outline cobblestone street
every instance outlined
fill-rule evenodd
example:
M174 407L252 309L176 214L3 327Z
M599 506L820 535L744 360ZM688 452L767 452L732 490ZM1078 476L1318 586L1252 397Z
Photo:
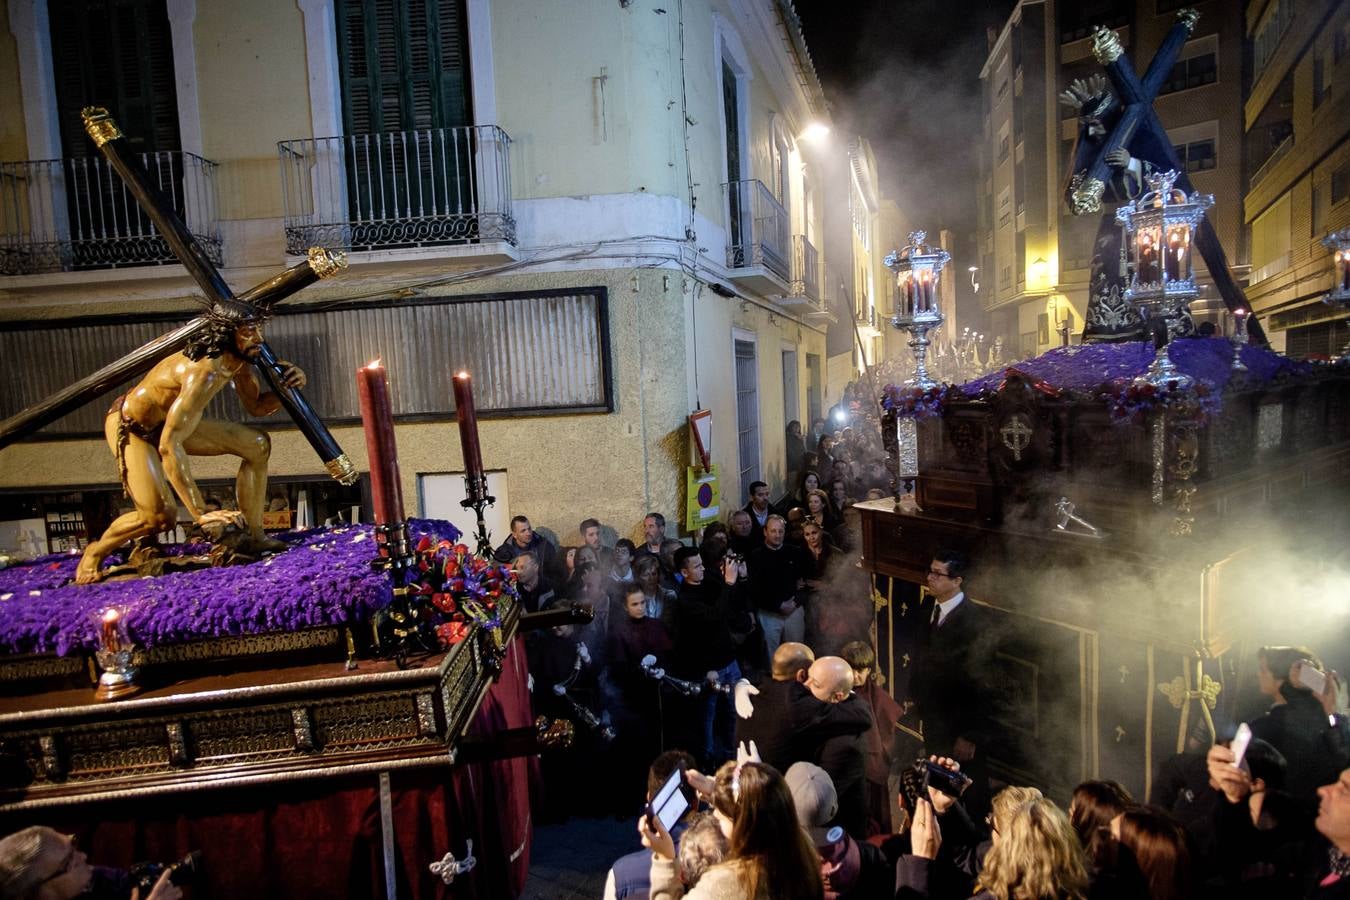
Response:
M640 847L635 819L627 818L620 820L609 817L600 819L574 818L565 823L539 826L535 828L530 869L522 900L598 900L602 897L607 871L615 859Z

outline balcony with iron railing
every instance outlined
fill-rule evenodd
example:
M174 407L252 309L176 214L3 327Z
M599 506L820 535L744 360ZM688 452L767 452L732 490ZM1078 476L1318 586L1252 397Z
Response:
M814 245L803 235L792 235L791 276L787 291L780 302L786 306L814 307L819 305L821 296L821 277L818 252Z
M321 246L358 252L408 250L461 246L476 254L515 246L516 236L509 176L510 137L498 126L480 125L279 141L286 249L290 255L303 255L308 247Z
M178 264L178 260L105 158L99 157L0 162L0 275L11 276ZM218 213L217 164L189 152L163 151L139 154L139 162L213 262L223 264Z
M765 294L785 292L791 279L790 256L791 249L788 213L762 182L751 179L724 184L728 213L728 239L727 266L732 269L731 278Z

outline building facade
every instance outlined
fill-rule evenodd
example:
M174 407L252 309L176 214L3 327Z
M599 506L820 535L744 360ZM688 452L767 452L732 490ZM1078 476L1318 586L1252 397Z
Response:
M816 415L834 401L826 334L836 309L854 306L825 273L855 271L851 233L824 200L848 195L853 154L832 141L815 148L801 135L829 117L792 5L786 0L695 0L662 9L600 1L544 5L527 0L300 0L295 4L137 0L104 4L63 0L0 0L10 30L0 52L0 268L0 333L7 378L6 417L193 315L197 291L80 133L79 108L107 105L164 191L237 293L300 260L310 245L346 249L351 268L280 306L267 331L278 352L310 372L308 396L360 470L367 469L353 384L355 368L378 356L390 367L404 490L410 513L451 517L462 463L447 382L450 371L472 369L499 524L520 511L569 540L588 514L630 535L648 509L683 518L686 468L693 460L687 415L709 408L724 511L757 479L785 486L784 424ZM3 521L78 513L92 532L117 506L117 465L100 435L105 399L0 452ZM296 429L272 419L272 488L294 505L300 485L323 517L351 514L364 497L337 489ZM195 476L228 492L233 463L200 457ZM226 396L213 411L238 418L238 403Z
M1028 357L1059 345L1065 330L1076 341L1083 328L1097 216L1073 217L1062 198L1078 124L1074 111L1060 104L1057 96L1074 81L1102 72L1091 52L1091 27L1100 24L1115 29L1137 69L1143 71L1184 5L1195 8L1201 16L1154 106L1197 191L1214 194L1217 201L1210 215L1231 264L1241 274L1249 260L1242 229L1242 15L1235 5L1212 0L1184 4L1168 1L1062 3L1057 0L1021 0L993 43L981 73L985 109L977 213L982 302L992 335L1003 337L1009 359ZM1217 318L1221 302L1197 264L1203 294L1191 308L1199 316Z
M1296 357L1339 355L1350 342L1350 327L1344 314L1320 302L1333 283L1332 255L1320 242L1329 233L1350 227L1350 70L1350 9L1343 3L1271 0L1246 4L1246 33L1253 52L1251 86L1243 107L1249 181L1242 217L1251 234L1251 272L1247 294L1274 347Z

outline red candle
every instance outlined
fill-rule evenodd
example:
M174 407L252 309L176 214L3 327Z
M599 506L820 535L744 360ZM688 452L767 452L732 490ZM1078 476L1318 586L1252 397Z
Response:
M466 477L472 482L482 476L483 468L470 375L465 371L460 371L453 376L454 398L466 473Z
M117 633L117 625L120 619L120 614L116 608L108 608L102 616L102 641L104 649L116 653L120 648L120 643Z
M391 404L385 367L377 360L357 371L358 390L370 469L372 497L376 524L402 523L404 510Z

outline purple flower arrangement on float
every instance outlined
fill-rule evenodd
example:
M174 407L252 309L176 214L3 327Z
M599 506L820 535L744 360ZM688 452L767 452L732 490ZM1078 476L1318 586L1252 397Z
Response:
M1179 391L1173 382L1162 388L1135 383L1135 379L1146 372L1154 357L1153 345L1143 342L1104 343L1057 348L959 385L941 385L925 390L907 385L887 385L882 395L882 406L900 416L923 418L940 415L945 404L956 399L971 401L986 400L999 392L1010 375L1017 375L1046 396L1106 402L1113 422L1124 424L1140 421L1153 411L1163 409L1205 420L1221 411L1223 391L1234 384L1232 343L1222 338L1175 339L1169 346L1170 355L1179 370L1195 379L1194 388ZM1236 376L1243 388L1253 388L1313 374L1313 366L1256 346L1243 346L1239 352L1247 371Z
M1151 413L1165 411L1197 420L1202 424L1219 411L1221 404L1219 395L1208 381L1198 380L1190 387L1180 388L1175 380L1158 387L1151 383L1124 379L1118 379L1110 384L1103 393L1107 399L1113 424L1143 424Z
M50 555L0 571L0 652L69 654L98 647L98 615L110 606L125 610L125 624L132 639L141 647L236 635L289 631L363 621L390 604L394 589L387 574L372 567L378 553L370 524L289 533L281 536L292 548L254 564L167 574L152 578L81 585L72 584L78 554ZM455 541L460 533L449 521L413 519L408 524L413 540ZM182 548L166 547L169 554L181 554Z
M501 628L499 604L504 595L518 600L515 572L508 567L473 555L466 545L443 539L437 541L425 535L416 547L417 563L409 571L407 586L411 595L425 599L433 610L429 622L443 647L449 647L465 639L475 622L491 630Z
M911 385L887 384L883 390L881 404L883 408L899 417L920 419L941 415L944 403L953 387L949 385L936 385L926 389Z

